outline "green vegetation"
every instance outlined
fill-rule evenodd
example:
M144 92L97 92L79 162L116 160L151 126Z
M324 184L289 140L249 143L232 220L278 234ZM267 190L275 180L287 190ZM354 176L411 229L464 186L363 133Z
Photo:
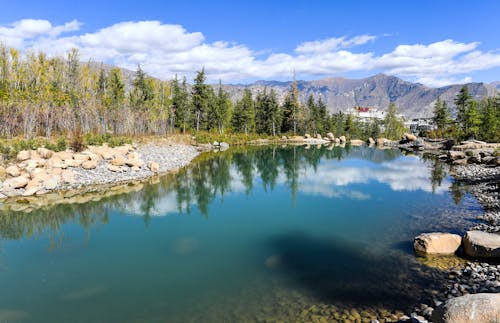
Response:
M376 122L369 124L360 122L354 118L341 112L331 115L323 101L310 96L305 104L300 104L298 85L295 78L282 103L275 92L266 88L253 95L247 88L239 100L232 102L221 83L215 88L207 84L205 70L198 71L192 87L188 85L186 78L162 81L149 77L139 65L131 80L127 81L119 68L106 69L93 63L81 64L77 50L70 51L66 57L49 57L42 53L29 53L22 58L17 50L0 45L0 121L0 138L10 138L21 137L27 139L43 137L48 139L43 145L57 151L70 147L80 150L86 145L108 143L113 146L123 142L121 138L191 132L203 141L213 136L206 133L218 134L214 139L241 142L248 138L252 140L259 137L302 134L309 133L313 135L331 132L337 136L345 135L349 138L366 139L370 136L384 135L392 139L399 139L400 127L393 128L398 118L391 119L387 125ZM379 126L386 126L390 131L382 132ZM15 146L9 154L19 150ZM58 138L56 142L47 138Z
M450 116L450 112L446 104L438 98L435 105L433 118L437 129L429 134L433 137L452 137L459 140L470 139L477 139L489 142L500 142L500 94L496 97L486 97L479 101L473 100L468 90L467 86L463 86L455 99L456 111L457 115L454 121Z

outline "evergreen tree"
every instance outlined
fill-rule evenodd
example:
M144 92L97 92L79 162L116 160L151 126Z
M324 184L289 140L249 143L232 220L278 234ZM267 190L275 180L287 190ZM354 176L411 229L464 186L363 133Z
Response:
M441 133L447 129L450 119L450 113L447 106L445 101L441 101L440 97L438 97L434 107L434 114L433 119L434 123L437 127L438 131Z
M243 132L246 134L255 131L255 105L253 100L251 91L249 89L245 89L242 99L237 102L235 106L234 111L232 118L232 124L233 130L239 132Z
M194 84L192 90L192 104L194 120L194 128L198 131L202 129L206 128L206 120L210 102L211 97L210 93L211 88L205 84L206 79L204 67L202 70L198 72L194 80Z
M172 90L172 105L175 117L176 126L181 129L184 135L188 126L191 120L191 109L189 99L189 94L187 90L187 82L184 76L181 86L179 83L176 75L174 80L172 84L173 89Z
M490 97L482 100L480 106L481 124L480 129L481 139L490 142L500 142L500 95L496 98Z
M464 85L461 89L455 100L455 104L457 108L457 116L456 120L458 125L461 136L467 136L469 131L467 121L467 110L469 109L472 99L468 91L468 87Z
M229 94L223 90L221 81L219 81L219 85L217 95L212 106L212 110L209 116L209 124L212 126L209 128L213 129L216 128L221 135L227 122L229 118L231 107L231 102L229 98Z

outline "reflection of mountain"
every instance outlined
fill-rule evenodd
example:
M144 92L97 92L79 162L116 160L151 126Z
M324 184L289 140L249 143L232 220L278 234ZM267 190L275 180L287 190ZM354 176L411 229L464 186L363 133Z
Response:
M317 195L329 198L368 199L371 195L349 186L374 181L386 184L394 191L410 191L419 190L443 193L451 185L445 177L445 172L435 164L432 170L420 159L415 157L404 157L398 150L381 150L365 147L336 147L332 149L298 146L283 147L250 147L234 148L222 153L208 153L177 174L168 175L156 184L151 183L138 190L131 189L116 195L101 194L102 200L95 200L99 193L92 195L87 199L82 195L83 202L60 204L53 207L27 208L24 203L23 208L31 213L16 212L13 205L7 204L3 207L0 219L0 237L14 239L35 234L46 229L56 232L65 222L78 222L84 227L99 223L106 223L110 212L143 216L146 224L152 216L161 216L185 212L189 214L194 206L206 217L209 213L209 206L215 198L222 198L230 193L248 193L257 188L270 192L277 186L283 186L289 189L293 200L298 194Z

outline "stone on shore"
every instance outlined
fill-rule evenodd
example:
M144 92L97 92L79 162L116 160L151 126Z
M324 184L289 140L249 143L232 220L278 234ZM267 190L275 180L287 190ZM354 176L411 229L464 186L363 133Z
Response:
M83 161L82 166L81 164L82 168L87 170L94 169L97 167L97 161L93 160L88 160L84 162Z
M54 152L46 148L42 147L41 147L37 149L37 152L40 157L44 159L48 159L52 157L53 153Z
M225 150L229 148L229 144L225 142L220 142L220 146L219 144L221 150Z
M126 159L122 156L118 156L116 157L110 161L111 165L116 166L122 166L126 164Z
M403 136L403 139L409 141L416 141L417 139L418 138L414 135L409 133L405 133Z
M310 139L311 137L311 135L306 133L304 136L304 139Z
M465 235L463 241L464 246L464 250L467 255L471 257L478 258L500 258L500 233L491 233L480 231L468 231Z
M26 150L22 150L17 154L16 159L17 161L21 162L29 159L31 154L30 155L30 151Z
M375 140L371 137L369 137L367 141L369 145L374 145L375 144Z
M113 172L122 172L123 170L121 166L114 165L112 164L108 164L107 167L107 169Z
M28 183L29 181L26 177L22 176L17 176L19 177L10 178L4 181L3 183L3 187L7 189L17 189L25 187Z
M339 139L340 143L343 144L341 143L346 143L346 137L344 136L340 136Z
M159 164L157 162L151 161L150 160L147 165L150 171L155 172L159 172L160 170Z
M379 146L384 146L386 141L388 140L385 138L377 138L376 141L376 145Z
M20 168L14 165L12 166L10 166L5 169L5 172L9 175L13 177L16 177L21 175Z
M353 146L360 146L364 144L365 143L361 140L357 139L353 139L351 140L350 141L350 145Z
M333 133L329 132L326 134L326 137L329 138L327 139L331 141L334 140L335 137L334 137Z
M457 251L461 244L462 239L459 235L447 233L437 232L431 233L425 233L421 234L414 239L414 248L417 253L422 254L453 254Z
M470 294L450 299L434 311L432 315L432 321L436 323L489 323L500 322L500 293L480 293L478 294Z

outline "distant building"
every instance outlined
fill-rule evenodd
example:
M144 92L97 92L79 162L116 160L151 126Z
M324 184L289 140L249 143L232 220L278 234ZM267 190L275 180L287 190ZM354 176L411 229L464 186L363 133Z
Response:
M383 120L385 117L386 112L381 110L379 110L375 107L363 106L357 106L355 107L347 110L346 113L355 116L359 121L364 122L370 122L374 120Z
M422 132L427 132L436 129L436 127L434 123L432 118L416 118L409 121L405 122L405 126L410 129L410 131L416 134L418 134Z

